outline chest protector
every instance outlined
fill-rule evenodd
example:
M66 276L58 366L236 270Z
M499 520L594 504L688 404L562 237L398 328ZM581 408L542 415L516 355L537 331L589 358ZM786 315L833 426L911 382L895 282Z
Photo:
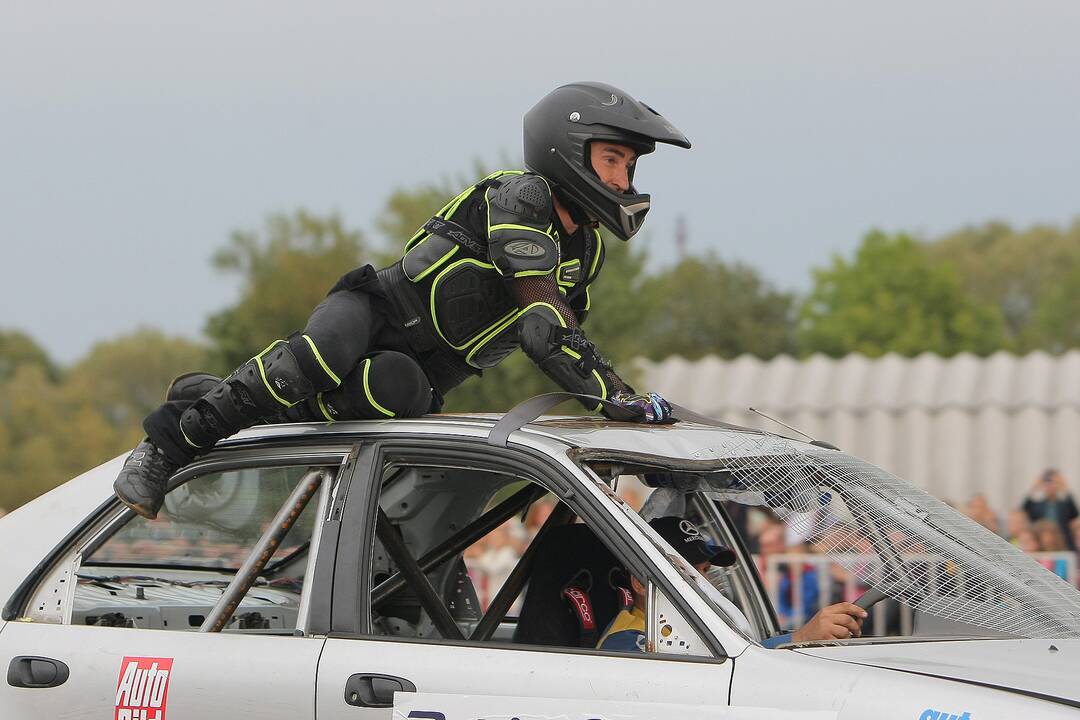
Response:
M440 341L473 368L486 369L497 364L519 346L517 322L523 312L507 285L516 278L554 274L558 289L581 319L589 307L588 286L599 272L603 251L598 231L585 227L582 242L562 243L555 225L551 191L543 177L519 171L500 171L465 190L446 205L408 241L400 266L408 282L430 314L431 329Z

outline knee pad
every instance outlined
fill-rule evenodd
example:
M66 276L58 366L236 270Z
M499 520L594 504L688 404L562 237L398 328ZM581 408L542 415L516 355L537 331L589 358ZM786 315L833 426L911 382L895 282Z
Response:
M212 390L215 386L221 382L222 378L206 372L193 372L180 375L173 379L166 391L166 402L181 401L193 402Z
M339 388L319 395L307 404L311 410L319 410L317 415L327 420L374 419L416 417L430 411L433 405L433 391L430 381L418 363L408 355L392 351L376 352L363 359L355 370L347 375Z
M264 418L274 416L313 394L315 388L305 375L286 341L277 341L261 353L244 364L192 404L180 417L180 431L185 441L195 451L206 451L216 442L258 422Z
M286 341L291 354L304 377L311 383L313 392L324 392L335 388L341 385L341 380L338 374L310 336L306 334L293 333Z
M256 402L263 401L276 411L292 406L315 392L317 386L307 375L292 349L292 343L285 341L277 341L239 369L234 375L242 372L243 386L252 389ZM278 405L271 405L265 396L266 392Z

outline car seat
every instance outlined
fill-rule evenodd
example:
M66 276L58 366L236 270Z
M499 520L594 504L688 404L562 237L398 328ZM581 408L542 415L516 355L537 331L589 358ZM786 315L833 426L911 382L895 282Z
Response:
M595 647L600 633L607 627L618 612L630 602L627 576L621 565L589 527L583 524L573 524L553 528L541 541L513 637L513 643L565 647Z

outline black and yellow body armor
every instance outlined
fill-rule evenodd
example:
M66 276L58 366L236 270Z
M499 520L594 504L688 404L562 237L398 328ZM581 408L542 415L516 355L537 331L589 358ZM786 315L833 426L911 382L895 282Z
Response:
M500 171L457 195L408 241L400 266L411 293L423 304L430 318L430 331L472 369L492 368L520 345L518 323L525 314L542 305L566 327L581 324L591 306L589 288L599 274L605 256L600 231L585 225L569 237L562 237L555 218L550 187L541 176L520 171ZM554 278L559 298L516 298L510 279ZM568 307L575 318L564 318Z

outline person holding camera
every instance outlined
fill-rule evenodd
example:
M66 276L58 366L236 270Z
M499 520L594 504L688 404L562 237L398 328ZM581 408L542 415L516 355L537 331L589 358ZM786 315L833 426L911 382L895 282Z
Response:
M1077 551L1070 529L1070 523L1080 515L1065 482L1064 476L1056 469L1048 468L1039 476L1023 502L1022 508L1033 523L1042 520L1050 520L1059 526L1071 551Z

